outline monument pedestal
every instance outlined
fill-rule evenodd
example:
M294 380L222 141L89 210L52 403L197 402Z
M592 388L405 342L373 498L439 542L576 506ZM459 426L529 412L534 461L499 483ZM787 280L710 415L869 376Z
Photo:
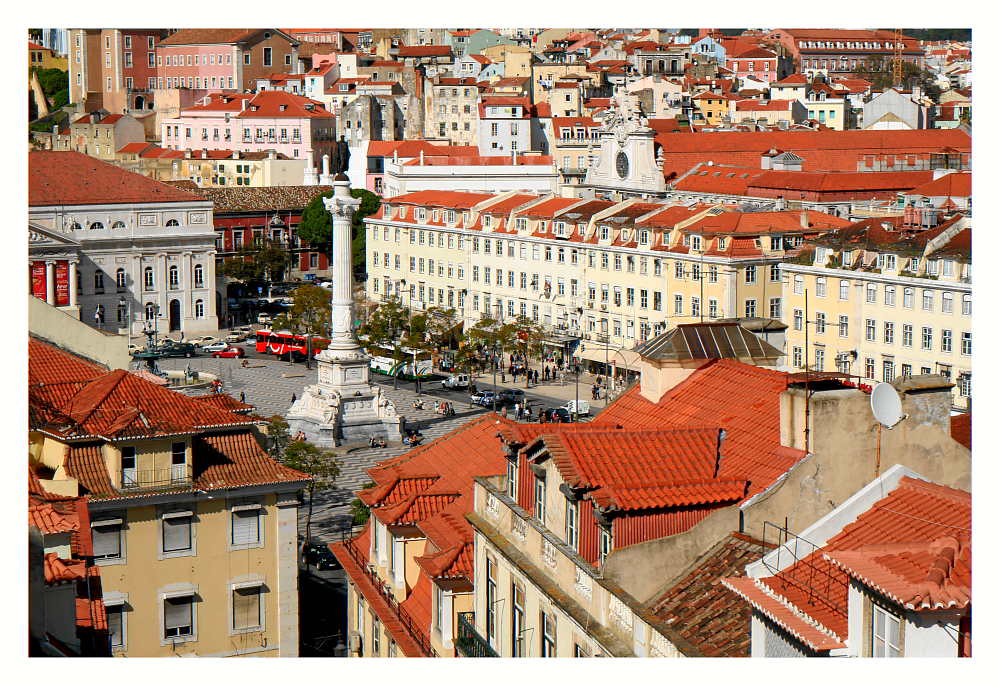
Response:
M393 441L401 440L402 419L380 387L370 382L369 358L361 348L353 333L350 219L360 201L351 197L347 178L339 174L334 183L334 196L323 201L333 216L333 253L336 259L331 266L332 286L332 335L330 345L316 357L318 364L318 383L305 388L301 397L292 406L286 416L292 437L301 431L306 440L320 447L329 448L340 444L366 441L371 435Z

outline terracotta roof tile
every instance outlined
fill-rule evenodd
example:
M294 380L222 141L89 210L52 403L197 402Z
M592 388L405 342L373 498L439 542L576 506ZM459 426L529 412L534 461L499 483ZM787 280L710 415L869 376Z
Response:
M80 522L75 518L71 519L57 512L52 505L37 497L29 497L28 515L29 525L38 529L44 534L67 533L80 530Z
M198 196L77 152L69 151L31 151L29 155L29 206L114 204L123 203L188 202L199 200Z
M952 416L950 422L950 429L952 438L963 445L970 450L972 449L972 421L971 412L963 414Z
M156 44L160 46L216 44L233 44L243 42L264 29L239 29L207 28L205 29L181 29Z

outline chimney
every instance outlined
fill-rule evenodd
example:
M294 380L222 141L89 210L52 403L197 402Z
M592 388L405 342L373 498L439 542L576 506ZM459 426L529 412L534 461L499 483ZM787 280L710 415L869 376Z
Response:
M807 229L810 228L808 217L806 210L801 210L800 215L800 224L803 229Z
M240 108L241 112L245 111L247 106L248 98L244 97L241 97L240 102Z
M231 159L238 160L240 159L240 154L238 150L236 150L232 152Z
M184 152L184 159L191 159L192 155L191 150L189 149L185 149Z
M271 160L276 159L276 151L270 148L267 152L267 158Z
M398 163L398 149L394 149L393 152L393 163Z
M424 164L424 151L422 150L421 149L419 158L420 162L420 166L423 166Z

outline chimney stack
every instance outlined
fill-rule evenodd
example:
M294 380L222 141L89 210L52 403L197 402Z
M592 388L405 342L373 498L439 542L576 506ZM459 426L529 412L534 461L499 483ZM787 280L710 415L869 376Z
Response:
M800 213L800 224L803 229L807 229L810 227L806 210L802 209Z

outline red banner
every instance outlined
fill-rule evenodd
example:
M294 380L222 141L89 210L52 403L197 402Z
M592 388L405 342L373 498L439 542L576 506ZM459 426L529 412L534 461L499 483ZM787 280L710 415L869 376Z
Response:
M56 306L64 306L69 304L69 270L68 261L61 260L56 262L55 269L55 280L56 302Z
M34 261L31 266L32 295L42 300L46 300L46 269L44 261Z

